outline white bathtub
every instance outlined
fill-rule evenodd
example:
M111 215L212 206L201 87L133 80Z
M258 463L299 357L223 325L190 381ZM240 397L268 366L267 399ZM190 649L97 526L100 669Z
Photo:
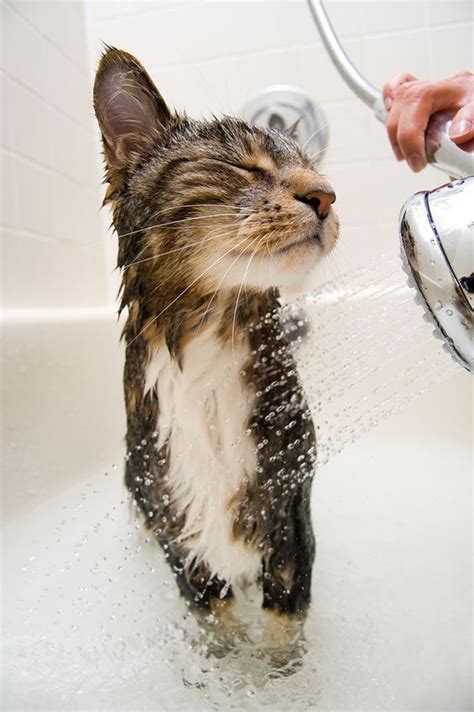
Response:
M365 434L319 469L313 492L318 551L314 579L314 602L307 626L307 651L292 675L272 677L269 661L250 645L221 659L208 656L184 607L160 550L147 541L131 515L122 482L124 424L121 389L121 351L116 347L119 330L110 312L95 311L79 313L11 314L4 328L5 371L3 376L5 425L3 482L5 518L3 560L4 607L3 710L137 710L246 709L468 711L471 703L471 382L461 369Z

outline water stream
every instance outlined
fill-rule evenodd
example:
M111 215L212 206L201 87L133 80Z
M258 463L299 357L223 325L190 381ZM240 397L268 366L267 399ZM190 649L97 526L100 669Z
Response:
M179 597L162 553L137 521L123 489L121 464L82 482L11 525L5 535L4 571L9 572L4 595L4 709L11 710L257 710L401 709L411 663L397 632L414 595L393 577L394 542L402 540L397 513L388 514L387 544L365 539L363 523L375 516L368 500L355 497L348 512L334 514L338 473L329 469L336 455L391 415L456 373L458 368L433 337L399 270L387 259L382 273L375 263L356 273L348 273L301 299L291 313L309 320L309 332L294 348L318 430L319 466L315 508L318 534L322 531L317 565L314 607L306 627L305 638L285 660L278 662L259 643L258 591L239 594L239 608L251 637L224 648L216 635L202 631ZM373 486L380 472L363 450L357 464L360 492L371 491L375 501L386 496ZM350 559L350 540L361 546L361 557ZM430 649L438 656L438 641L425 641L425 656ZM437 564L427 553L428 582ZM339 519L338 530L332 530L334 516ZM449 644L438 665L450 654ZM407 549L414 535L408 531ZM391 648L383 642L392 635ZM332 483L324 478L331 471Z

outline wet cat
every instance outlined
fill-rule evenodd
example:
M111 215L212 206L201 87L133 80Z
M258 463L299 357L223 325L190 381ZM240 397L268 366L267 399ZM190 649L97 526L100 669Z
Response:
M110 203L119 240L118 263L123 272L120 311L126 308L124 389L127 415L126 485L163 548L183 596L197 610L212 611L232 603L232 587L259 581L263 591L263 608L285 623L304 619L309 603L315 545L310 516L310 493L316 453L314 426L279 317L279 288L299 285L312 267L332 249L338 237L338 219L332 207L335 193L294 139L284 132L253 127L233 117L199 122L171 112L143 67L130 54L109 47L99 63L94 90L94 105L102 135L108 187L105 202Z

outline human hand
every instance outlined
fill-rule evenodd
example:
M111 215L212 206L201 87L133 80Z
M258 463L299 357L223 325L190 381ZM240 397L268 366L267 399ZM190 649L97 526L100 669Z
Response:
M384 85L383 96L385 107L389 113L386 126L390 142L397 160L406 160L412 170L418 173L427 165L425 146L425 132L431 116L438 111L447 110L455 114L449 131L450 139L468 152L474 148L474 75L469 72L462 72L449 79L436 82L431 82L419 80L409 73L401 73Z

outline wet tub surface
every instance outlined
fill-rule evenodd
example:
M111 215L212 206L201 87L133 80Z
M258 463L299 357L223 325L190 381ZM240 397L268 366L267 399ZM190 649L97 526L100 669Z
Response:
M471 395L469 379L461 373L425 395L350 446L319 470L313 493L318 552L314 576L313 606L306 628L306 641L300 656L279 673L259 645L244 643L219 658L212 651L212 640L202 634L187 613L160 550L146 538L134 521L121 482L121 465L96 474L48 500L29 514L13 521L4 532L4 603L3 710L183 710L187 709L416 710L449 710L460 712L471 708Z

